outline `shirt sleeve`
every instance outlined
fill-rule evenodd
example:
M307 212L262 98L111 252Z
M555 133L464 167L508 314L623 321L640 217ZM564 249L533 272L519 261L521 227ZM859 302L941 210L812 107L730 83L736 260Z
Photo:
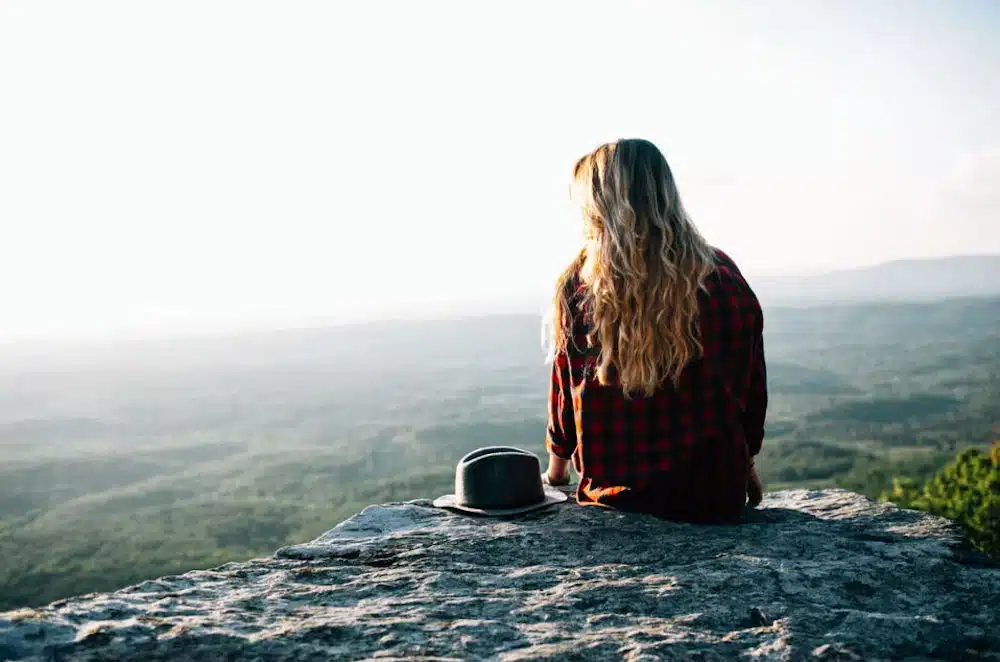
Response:
M751 346L750 361L749 389L747 395L747 403L742 419L744 434L750 455L755 456L760 452L764 436L764 427L768 402L768 395L763 337L763 316L757 304L757 321L754 326L753 341Z
M546 440L546 448L552 454L567 460L571 459L577 446L577 438L573 408L572 387L568 357L565 352L561 352L553 359L549 392L549 407Z

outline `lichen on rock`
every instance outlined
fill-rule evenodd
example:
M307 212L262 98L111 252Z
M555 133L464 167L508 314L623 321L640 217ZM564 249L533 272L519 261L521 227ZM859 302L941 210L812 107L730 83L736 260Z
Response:
M761 659L1000 659L1000 569L970 548L948 520L875 502L844 490L795 490L769 494L744 525L696 526L568 503L507 520L465 517L432 508L427 500L371 507L311 542L280 549L273 557L149 581L113 593L82 596L43 607L0 614L0 659L280 660L321 659L500 659L650 660L679 658L726 659L747 655Z

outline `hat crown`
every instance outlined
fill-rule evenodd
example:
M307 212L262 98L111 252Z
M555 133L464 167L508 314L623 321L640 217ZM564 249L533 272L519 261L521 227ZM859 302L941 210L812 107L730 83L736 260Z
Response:
M493 446L478 449L467 454L457 463L455 479L455 496L458 506L483 509L509 509L535 505L545 500L545 494L541 479L540 463L536 454L515 447Z

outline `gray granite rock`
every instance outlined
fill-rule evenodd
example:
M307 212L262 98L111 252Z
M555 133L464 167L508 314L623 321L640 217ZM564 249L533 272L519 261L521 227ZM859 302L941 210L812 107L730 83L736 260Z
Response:
M769 494L744 525L707 527L680 524L569 503L510 520L475 519L436 510L424 501L370 507L311 543L283 548L274 557L150 581L112 593L82 596L43 607L0 614L0 659L65 660L224 660L393 659L600 660L729 659L744 655L764 660L1000 659L1000 569L967 547L955 527L944 519L873 502L850 492L797 490Z

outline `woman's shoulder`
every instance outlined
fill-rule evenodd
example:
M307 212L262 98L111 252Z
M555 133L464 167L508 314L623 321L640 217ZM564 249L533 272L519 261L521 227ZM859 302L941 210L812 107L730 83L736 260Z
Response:
M718 270L727 272L729 274L742 278L742 274L735 262L726 252L716 247L712 247L712 250L716 266Z
M731 301L744 303L748 307L759 308L759 303L754 292L734 260L725 252L720 249L712 247L716 269L705 285L709 295L718 295L727 298Z

